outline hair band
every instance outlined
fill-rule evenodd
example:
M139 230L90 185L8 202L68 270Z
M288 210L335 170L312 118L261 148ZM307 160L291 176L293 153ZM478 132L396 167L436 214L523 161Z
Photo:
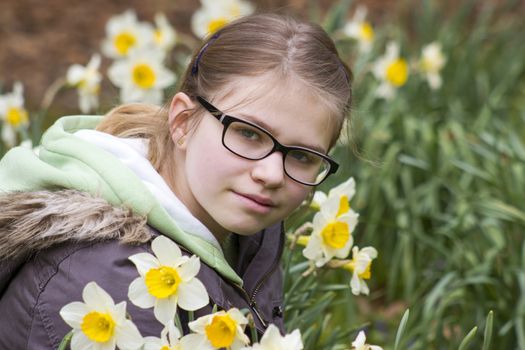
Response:
M201 49L198 54L193 65L192 70L192 75L196 75L198 71L198 64L202 55L209 45L215 41L219 36L219 33L217 33L213 35L208 41Z

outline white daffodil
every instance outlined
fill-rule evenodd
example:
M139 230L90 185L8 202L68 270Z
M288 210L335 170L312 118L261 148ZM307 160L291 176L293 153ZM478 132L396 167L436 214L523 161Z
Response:
M181 338L181 335L179 330L174 324L173 320L170 320L166 327L162 330L161 334L161 338L153 337L145 337L143 350L197 350L191 348L185 344L185 338Z
M386 53L375 62L373 66L372 71L375 76L381 83L376 93L378 97L389 99L395 95L396 89L404 85L407 81L409 72L408 65L405 59L399 56L399 46L395 42L390 42L387 46Z
M27 111L24 107L23 86L20 82L15 82L12 92L0 95L0 118L3 122L2 127L2 139L7 147L13 147L16 143L16 132L21 131L27 128L29 124L29 116Z
M135 325L130 320L126 319L126 302L122 302L116 305L110 295L106 292L94 282L90 282L84 287L82 295L84 302L73 302L64 306L60 311L61 316L67 324L73 328L73 335L71 341L71 350L87 349L100 350L113 350L117 345L120 350L133 349L139 349L143 344L143 339Z
M441 44L437 42L433 42L423 47L422 51L422 55L419 64L419 69L424 73L429 85L431 89L439 89L442 84L442 79L439 73L447 61L442 51Z
M154 307L154 315L161 323L166 324L175 317L178 306L185 310L192 311L199 309L208 304L209 298L203 283L195 277L200 269L200 260L195 256L189 257L183 256L179 247L167 237L159 236L152 241L152 249L155 255L144 253L135 254L129 258L136 266L140 275L130 284L128 295L131 302L141 308L149 308Z
M83 113L87 113L97 108L98 106L100 87L100 83L102 79L102 75L99 71L101 60L100 54L94 54L87 65L88 66L84 66L77 64L72 65L68 70L66 79L69 84L76 87L79 95L79 105L80 109Z
M312 201L310 205L313 209L319 210L323 204L329 198L338 197L341 202L342 209L343 207L348 206L348 202L351 200L355 193L355 180L351 177L346 181L340 184L333 188L329 191L328 195L321 191L315 191Z
M172 49L176 42L176 33L174 29L170 24L165 15L161 13L155 14L155 25L156 25L154 33L154 44L158 47L165 51Z
M106 37L102 44L102 52L108 57L116 59L127 57L131 49L144 47L152 44L154 37L154 28L148 23L139 22L137 18L136 13L132 10L128 10L123 13L113 17L106 23Z
M267 329L264 334L259 343L255 344L251 347L242 348L242 350L302 350L303 348L300 331L297 329L290 334L287 334L283 337L278 329L275 325L271 324Z
M228 23L237 18L243 16L248 15L254 12L254 7L248 2L241 0L223 0L219 1L215 0L201 0L202 7L195 12L192 17L192 29L195 35L200 38L204 38L206 35L214 33Z
M352 343L352 350L383 350L380 346L365 344L366 338L364 331L360 331L358 335L354 341Z
M353 273L350 285L354 295L364 294L369 295L369 289L365 281L366 279L370 279L371 275L371 268L372 260L377 257L377 250L372 247L366 247L360 250L356 245L352 249L352 260L342 267Z
M337 196L330 197L323 203L319 212L315 214L313 221L313 230L308 240L306 247L303 251L303 255L310 260L314 262L317 267L322 266L335 256L343 259L347 257L352 246L353 242L353 238L352 233L358 221L358 214L349 208L348 202L344 202Z
M184 336L185 345L191 346L192 349L207 350L220 349L224 348L228 350L237 350L247 345L250 341L244 332L246 326L248 321L238 309L233 308L227 311L229 312L221 311L201 317L194 321L189 323L189 328L195 333Z
M346 23L343 29L343 33L349 37L357 40L359 47L361 51L365 52L369 52L372 46L375 34L372 26L366 19L367 11L366 7L359 5L352 19Z
M176 79L175 74L166 68L163 64L165 53L161 50L157 48L148 50L132 50L127 58L114 62L110 67L108 71L108 75L113 84L121 88L120 95L121 102L125 103L134 102L142 102L154 104L161 104L163 99L163 89L173 84Z

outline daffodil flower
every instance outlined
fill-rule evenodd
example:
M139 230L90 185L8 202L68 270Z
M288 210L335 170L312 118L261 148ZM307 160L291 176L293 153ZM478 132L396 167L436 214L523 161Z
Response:
M429 85L431 89L435 90L440 88L442 84L442 79L439 73L445 64L446 62L446 58L443 53L439 42L433 42L423 47L422 52L421 58L419 64L419 69L424 73Z
M223 0L219 1L215 0L201 0L202 7L195 12L192 17L192 29L195 35L200 38L203 38L207 35L214 33L228 23L239 17L248 15L254 12L253 6L248 2L241 0Z
M166 68L163 64L165 54L161 49L153 49L146 50L131 50L127 58L114 62L108 71L108 75L112 83L121 88L120 95L121 102L125 103L134 102L141 102L155 104L161 104L163 99L163 90L174 83L176 79L175 74Z
M358 335L354 341L352 343L352 350L383 350L380 346L365 344L366 338L364 331L360 331Z
M72 65L68 70L66 79L69 85L76 87L79 95L79 105L80 109L83 113L87 113L98 107L98 100L100 89L100 83L102 79L102 76L99 70L101 59L100 55L94 54L87 65L88 66L84 66L77 64Z
M133 349L140 349L143 343L143 339L135 325L130 320L126 319L126 302L122 302L116 305L110 295L101 288L94 282L90 282L84 287L82 295L84 302L73 302L64 306L60 311L61 316L67 324L73 328L73 335L71 341L71 350L87 349L100 350L113 350L117 345L120 350Z
M323 204L329 198L338 197L341 202L341 206L344 208L352 198L355 193L355 180L351 177L346 181L333 188L329 191L328 195L321 191L315 191L312 201L310 205L313 209L319 210Z
M184 336L185 344L191 345L192 349L207 350L220 349L224 348L228 350L238 350L249 344L249 339L244 332L246 326L248 321L238 309L232 308L226 312L222 311L217 312L210 315L203 316L194 321L189 323L189 328L195 333Z
M24 107L23 86L20 82L15 82L12 92L0 96L0 118L3 122L2 127L2 132L1 136L4 143L9 147L13 147L16 143L16 132L24 130L29 126L29 116L27 111Z
M399 55L399 47L397 43L391 42L387 45L386 53L377 60L373 65L372 71L374 75L381 83L376 92L377 96L382 98L389 99L394 97L396 90L405 84L408 78L409 72L407 61Z
M182 338L179 330L174 324L173 320L171 320L162 331L160 338L154 337L145 337L143 350L196 350L187 345L184 337Z
M375 35L372 25L366 20L367 8L359 5L352 19L346 23L343 29L343 33L349 37L357 40L359 45L359 49L363 52L367 52L371 49Z
M302 350L303 348L300 331L297 329L290 334L283 336L275 325L271 324L267 329L264 334L259 343L255 344L251 347L242 348L242 350Z
M358 214L350 209L348 202L337 196L330 197L323 203L319 212L314 216L313 223L313 230L306 247L303 251L304 256L314 262L317 267L323 266L327 262L335 256L342 259L347 257L352 246L353 242L352 232L357 224L358 218Z
M177 306L188 311L197 310L208 304L209 298L203 283L195 277L200 269L200 260L195 256L189 257L183 256L179 247L167 237L159 236L152 241L152 249L155 255L147 253L141 253L133 255L129 258L137 267L140 276L133 281L129 288L128 296L132 303L141 308L149 308L154 307L154 315L161 323L165 324L174 319L177 311Z
M369 295L369 289L365 281L366 279L370 279L371 275L371 268L372 260L377 257L377 250L372 247L366 247L360 250L356 245L352 249L352 260L342 267L353 273L350 285L354 295L364 294Z
M165 15L161 13L155 14L155 23L156 27L154 33L154 44L158 47L165 51L169 51L175 45L176 41L176 33L175 31L168 21Z
M154 37L154 28L148 23L139 22L137 18L136 14L133 10L129 10L121 14L113 17L106 23L106 35L107 35L102 44L102 51L107 57L117 59L127 57L133 48L142 48L152 44Z

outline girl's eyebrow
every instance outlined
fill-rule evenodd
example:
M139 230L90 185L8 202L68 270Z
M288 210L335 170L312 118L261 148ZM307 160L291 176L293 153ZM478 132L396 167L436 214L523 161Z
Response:
M252 115L250 115L242 113L239 113L235 115L253 123L269 132L272 136L276 137L275 134L276 134L274 129L266 123L260 119ZM298 143L289 144L286 146L297 146L302 147L319 152L320 153L325 154L327 153L321 146L305 144L300 142L296 142Z

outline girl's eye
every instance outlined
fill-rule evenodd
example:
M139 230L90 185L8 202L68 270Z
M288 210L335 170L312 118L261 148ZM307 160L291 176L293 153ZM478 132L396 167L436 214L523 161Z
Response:
M260 135L259 134L256 130L248 128L238 128L237 131L238 134L244 138L255 141L260 139Z
M310 164L314 162L314 160L315 156L306 152L298 151L294 151L289 153L289 156L293 157L293 159L301 163L308 164Z

